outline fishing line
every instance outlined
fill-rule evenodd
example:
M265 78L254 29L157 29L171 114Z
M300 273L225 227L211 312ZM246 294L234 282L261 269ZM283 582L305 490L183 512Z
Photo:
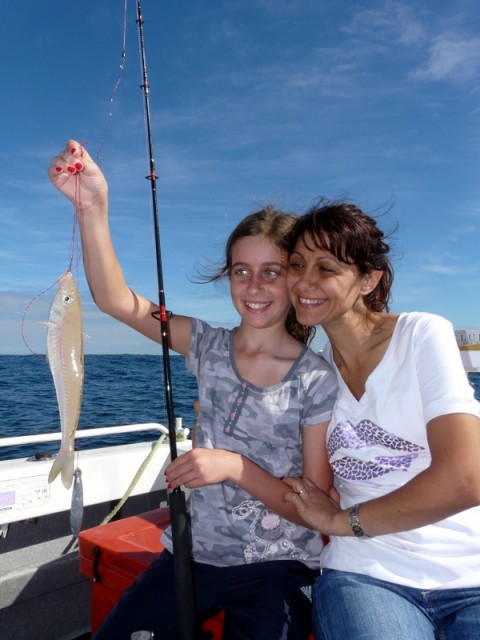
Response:
M21 323L21 337L27 349L34 355L43 355L34 351L30 346L25 335L25 323L26 317L33 303L55 286L59 284L67 273L73 273L74 268L76 272L78 281L78 270L81 259L81 250L78 238L79 228L80 185L78 173L72 176L75 185L73 203L73 222L69 248L68 267L56 280L28 302L23 313ZM79 439L75 438L73 443L74 469L74 479L72 491L72 502L70 512L70 522L72 533L77 536L81 528L83 517L83 494L82 473L79 467ZM122 80L126 57L126 32L127 0L124 0L123 31L123 38L121 60L118 76L113 90L109 99L109 109L106 123L97 154L101 161L106 137L112 120L114 99ZM50 332L51 310L48 322L42 322ZM82 343L80 356L82 369L84 357ZM56 389L58 403L58 390ZM62 413L59 405L60 415ZM87 142L81 145L86 146Z
M128 0L124 0L122 37L121 60L118 71L118 75L113 89L108 100L109 107L107 117L107 121L102 135L97 153L98 163L100 165L103 159L103 151L108 133L110 129L113 116L113 103L124 76L126 57L127 16L128 8ZM81 258L81 251L78 239L79 226L78 221L78 176L75 176L76 184L75 199L69 255L68 266L66 271L75 269L76 276L78 276L78 269ZM21 326L21 338L27 349L34 355L44 355L33 350L28 343L25 334L25 325L26 317L32 305L36 301L57 285L65 273L65 271L51 284L39 293L33 296L27 304L22 315ZM88 146L88 141L82 142L82 146Z
M97 153L97 164L101 167L103 159L103 152L107 135L110 129L113 116L113 105L116 94L124 77L124 73L126 58L126 45L127 23L127 16L128 0L124 0L123 21L123 37L121 55L121 60L119 66L117 79L108 101L108 106L109 108L107 116L107 120Z
M25 307L22 317L21 324L21 336L24 343L26 347L32 354L37 356L44 355L34 351L29 345L25 336L25 324L26 316L32 304L36 301L56 285L57 285L60 280L62 276L61 276L42 291L36 295L32 297Z
M21 322L21 334L22 340L28 350L34 355L44 355L33 350L30 346L25 335L25 323L27 315L33 303L39 299L59 283L65 274L69 271L73 273L74 268L78 277L78 269L81 257L81 251L78 239L78 218L77 207L75 204L74 208L72 230L70 241L68 264L67 268L59 277L43 290L31 298L24 309ZM78 203L78 176L75 176L76 181L75 192L75 203Z
M77 537L81 529L83 518L83 494L82 473L79 467L80 439L75 439L74 455L76 462L76 467L74 471L74 482L72 492L72 501L70 513L70 524L73 535ZM103 151L107 135L110 129L113 116L113 105L116 94L123 79L126 56L127 7L128 5L127 0L124 0L123 27L123 36L121 58L116 82L108 101L109 107L107 116L107 120L97 153L97 160L100 167L103 160ZM79 225L78 215L79 195L79 176L75 175L74 217L70 249L70 259L69 268L72 269L73 261L76 255L77 260L76 265L80 265L81 251L78 241ZM124 501L117 506L119 510L130 494L124 496ZM82 147L87 145L82 143Z

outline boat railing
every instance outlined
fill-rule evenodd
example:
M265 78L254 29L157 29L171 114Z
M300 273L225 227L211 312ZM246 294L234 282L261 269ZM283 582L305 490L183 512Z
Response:
M165 443L159 443L160 435L156 440L154 435L147 441L125 443L105 446L105 438L111 435L126 434L142 431L155 431L163 436L168 434L168 428L158 423L131 424L78 430L76 436L83 438L103 436L102 446L89 449L80 447L75 453L75 464L82 472L84 506L120 500L128 490L132 496L167 490L164 470L169 463L170 447ZM55 454L41 451L41 455L33 455L27 458L10 458L0 461L0 526L12 522L70 510L72 498L72 489L66 489L59 477L49 484L48 477ZM62 435L57 432L0 438L0 447L21 445L59 440ZM179 454L191 450L191 440L184 438L176 441ZM130 484L141 468L142 472L131 493ZM148 457L148 466L142 467Z
M154 430L161 432L163 434L168 435L168 428L159 423L141 423L143 424L124 425L120 425L108 427L97 427L77 430L75 436L78 438L95 437ZM62 435L61 431L52 432L0 438L0 447L15 446L20 446L42 442L61 441ZM176 430L180 429L182 418L176 418Z

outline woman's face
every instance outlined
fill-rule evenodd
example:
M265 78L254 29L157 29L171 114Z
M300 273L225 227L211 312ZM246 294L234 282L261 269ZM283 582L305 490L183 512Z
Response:
M372 290L369 276L362 276L355 265L347 264L339 260L331 252L316 247L311 238L307 236L299 239L290 258L287 277L287 288L299 322L308 326L322 325L328 327L337 320L347 315L360 305L365 309L362 296Z

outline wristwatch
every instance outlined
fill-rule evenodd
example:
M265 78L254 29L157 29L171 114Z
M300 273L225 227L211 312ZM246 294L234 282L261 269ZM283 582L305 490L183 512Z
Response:
M359 512L361 504L357 503L351 507L348 512L348 518L350 526L353 532L356 537L362 539L366 539L370 537L364 532L359 519Z

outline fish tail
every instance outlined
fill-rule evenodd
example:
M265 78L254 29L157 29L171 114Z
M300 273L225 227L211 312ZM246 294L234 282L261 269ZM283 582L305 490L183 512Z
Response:
M66 489L70 488L72 484L74 472L74 459L72 454L68 454L64 452L59 451L51 468L48 478L49 483L53 482L57 476L61 473L62 482Z

